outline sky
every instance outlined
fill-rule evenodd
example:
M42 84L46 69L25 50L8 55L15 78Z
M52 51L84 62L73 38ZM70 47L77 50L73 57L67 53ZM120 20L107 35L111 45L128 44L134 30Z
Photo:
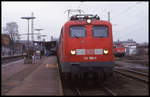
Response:
M144 1L120 2L115 1L111 2L97 2L99 1L94 2L90 1L86 2L58 2L51 1L51 2L46 1L44 2L40 1L36 2L28 2L23 1L21 2L17 1L9 2L4 1L2 2L1 3L2 7L1 11L2 15L1 20L2 27L1 28L6 26L6 23L11 22L16 22L19 26L19 34L22 34L27 33L27 20L20 19L22 18L20 17L31 16L32 11L33 12L36 19L34 19L34 29L39 28L44 30L40 31L42 35L47 35L46 40L47 41L49 41L51 36L58 38L60 34L61 27L68 21L68 16L66 12L65 11L69 9L79 9L83 10L86 14L95 14L99 15L101 20L108 20L108 12L110 12L110 22L112 23L113 35L113 39L114 41L118 40L123 41L128 39L132 39L136 41L137 43L148 42L149 38L149 31L148 27L149 23L148 11L149 3ZM27 40L27 36L21 36L22 41L23 40ZM37 39L36 35L35 38L33 39ZM37 33L36 31L33 32Z

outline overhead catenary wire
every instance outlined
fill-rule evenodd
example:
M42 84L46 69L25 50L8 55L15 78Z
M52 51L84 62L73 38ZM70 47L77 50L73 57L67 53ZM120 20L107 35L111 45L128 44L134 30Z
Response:
M139 21L129 26L126 26L126 27L121 29L122 31L121 32L125 29L127 29L128 28L130 32L126 32L126 34L124 35L125 38L127 35L129 35L129 33L131 33L132 32L133 33L133 31L135 31L136 29L142 28L136 25L138 23L142 21ZM119 19L117 17L120 17L121 15L124 15L129 12L130 9L134 8L135 6L137 6L138 4L141 4L142 2L136 2L135 5L129 6L128 8L125 9L126 9L120 12L120 14L116 15L116 17L112 16L113 17L113 19L115 18L115 19ZM133 29L132 30L130 29L129 28L132 28L133 27ZM137 26L135 27L135 25ZM128 27L130 27L128 28ZM135 28L137 28L135 29ZM134 27L133 27L134 26Z
M122 37L129 37L129 36L133 38L133 39L136 38L132 36L135 36L134 33L135 32L138 30L138 31L142 30L143 32L142 28L143 30L143 26L141 26L135 29L130 30L128 33L124 33L126 34Z
M124 37L135 36L133 35L135 31L135 34L138 29L138 31L143 29L144 26L139 25L135 27L132 28L134 29L128 29L127 32L126 31L125 33L123 29L121 32L123 33L123 31L124 33L123 36ZM115 33L119 36L118 37L121 35L122 35L122 34L118 35L120 34L118 33L119 34ZM116 32L116 31L115 30L115 32ZM120 39L121 39L121 38L120 37Z
M133 8L139 4L143 3L142 2L138 2L133 5L128 7L124 10L119 13L118 15L113 16L112 15L113 19L119 19L115 17L120 17L122 15L126 14L129 10Z
M81 1L81 4L76 8L79 9L83 3L83 1Z
M129 29L133 27L134 28L138 26L142 26L140 24L144 21L142 20L143 19L139 20L133 23L128 24L128 25L123 27L123 28L120 29L122 30ZM138 25L137 26L137 24L138 24Z

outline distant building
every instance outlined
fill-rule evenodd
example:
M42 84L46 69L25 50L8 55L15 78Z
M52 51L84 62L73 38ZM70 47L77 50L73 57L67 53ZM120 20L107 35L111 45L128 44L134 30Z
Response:
M2 39L1 44L2 48L1 52L2 56L7 55L9 55L11 50L10 51L11 40L9 35L7 34L1 34L1 41Z
M9 35L7 34L1 34L1 39L2 39L1 43L2 41L2 46L4 46L8 48L9 48L11 40Z
M16 47L15 47L16 53L21 54L21 53L25 53L26 49L26 48L25 44L20 42L16 42L16 45L15 43Z
M141 55L142 54L149 54L148 51L149 47L147 46L149 46L148 43L139 43L141 44L137 44L137 53Z
M12 40L11 40L9 35L7 34L1 34L1 48L2 46L1 55L3 56L15 54L20 54L25 52L26 50L26 41L20 41L16 42L13 44L14 46L13 50L12 47Z
M132 46L130 45L134 46L138 44L132 39L128 39L127 41L119 41L119 40L116 42L113 43L118 43L118 42L125 46L125 47Z

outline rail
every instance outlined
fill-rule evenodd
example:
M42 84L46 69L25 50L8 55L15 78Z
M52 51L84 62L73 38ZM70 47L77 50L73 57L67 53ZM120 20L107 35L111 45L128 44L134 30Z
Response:
M80 90L77 88L74 87L70 90L73 90L71 91L77 95L75 96L82 96Z
M117 96L117 94L115 93L110 89L105 86L100 86L100 88L95 90L91 90L94 92L95 92L95 94L91 93L93 94L89 94L89 92L86 93L88 94L83 94L84 95L90 95L94 94L92 95L97 95L97 91L103 91L106 93L104 95ZM84 91L83 89L82 92L81 92L79 88L72 88L72 93L73 91L76 95L81 96L82 96L82 94L83 90ZM101 95L103 94L98 94ZM102 89L103 90L101 90L101 89Z
M115 93L110 89L105 86L102 86L102 87L106 92L112 96L117 96L117 94Z
M118 69L114 70L116 73L119 73L125 76L130 77L137 80L147 83L148 83L148 75L144 73L135 71L134 70L122 69Z
M24 57L26 54L22 54L20 55L7 56L3 56L1 57L2 63L3 65L3 63L7 63L13 61L15 61L19 59Z

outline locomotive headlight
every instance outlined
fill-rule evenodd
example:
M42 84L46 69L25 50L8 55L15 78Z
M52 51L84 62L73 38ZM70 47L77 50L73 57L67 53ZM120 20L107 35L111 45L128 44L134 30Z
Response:
M87 19L87 23L91 23L91 19Z
M71 50L71 54L74 55L75 55L76 51L75 50Z
M108 50L106 49L104 49L104 54L108 54Z

